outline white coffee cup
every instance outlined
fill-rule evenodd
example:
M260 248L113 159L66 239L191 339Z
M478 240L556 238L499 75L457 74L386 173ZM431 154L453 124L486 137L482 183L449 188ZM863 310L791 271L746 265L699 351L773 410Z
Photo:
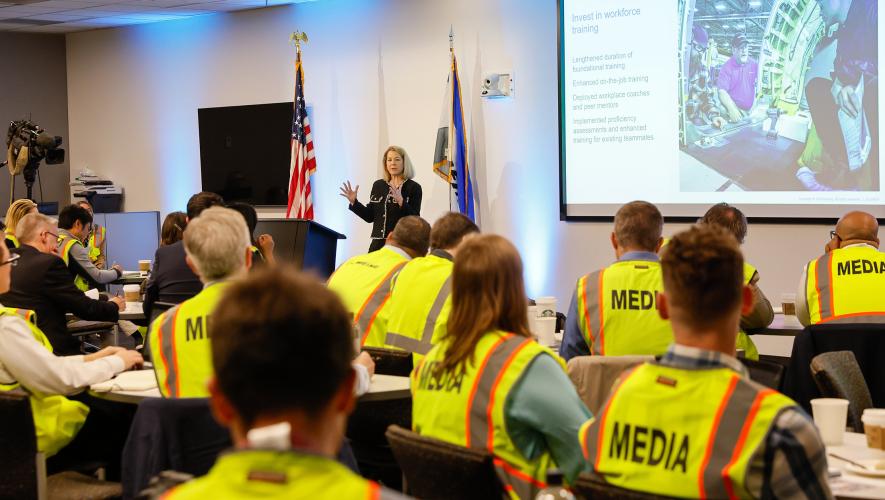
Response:
M842 445L847 421L847 414L849 402L845 399L829 398L819 398L810 400L812 408L813 417L815 424L820 432L823 441L825 445Z
M149 272L151 267L151 260L139 260L138 263L139 267L139 271L144 272Z
M140 286L132 284L132 285L123 285L124 298L126 302L137 302L140 297Z
M531 320L539 316L539 307L536 305L529 305L527 308L527 316L529 320L531 324Z
M556 317L540 317L535 319L534 323L535 327L535 333L538 339L539 344L549 347L555 345L555 339L554 335L556 322Z
M538 317L556 317L556 303L557 301L555 297L540 297L535 300L538 310Z
M867 439L867 447L877 449L885 449L885 409L871 409L864 409L861 419L864 427L864 431Z

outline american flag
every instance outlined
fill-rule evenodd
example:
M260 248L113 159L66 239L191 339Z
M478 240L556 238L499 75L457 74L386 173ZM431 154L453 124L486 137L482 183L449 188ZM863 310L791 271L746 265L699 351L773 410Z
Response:
M303 74L300 53L299 51L296 60L294 108L292 129L290 173L287 212L286 216L314 220L314 213L311 194L310 177L316 170L316 165L311 130L305 104Z

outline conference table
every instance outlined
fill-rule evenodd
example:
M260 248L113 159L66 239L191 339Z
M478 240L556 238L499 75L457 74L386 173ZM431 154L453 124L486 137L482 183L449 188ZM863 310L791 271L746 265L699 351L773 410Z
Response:
M751 338L756 346L760 354L765 355L787 358L791 356L794 339L804 328L795 315L784 315L777 308L772 322L768 327L750 332Z
M89 394L102 399L123 403L136 404L147 398L155 398L162 397L156 383L153 368L121 373L122 379L129 379L132 387L139 387L135 389L124 389L115 384L114 380L90 386ZM372 378L369 391L358 399L359 402L385 401L410 398L411 397L409 377L376 374Z
M842 445L834 446L828 446L826 450L828 455L827 459L830 471L838 471L840 475L830 479L830 486L833 493L837 498L866 499L885 499L885 470L860 474L854 472L855 468L848 462L842 459L848 459L869 466L875 461L885 460L885 451L867 448L865 434L846 432ZM832 455L836 455L843 458L837 459ZM870 475L878 475L878 477L870 477Z

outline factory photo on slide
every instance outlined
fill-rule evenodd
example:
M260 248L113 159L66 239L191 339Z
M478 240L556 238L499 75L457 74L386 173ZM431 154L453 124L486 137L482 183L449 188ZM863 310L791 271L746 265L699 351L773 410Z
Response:
M679 45L679 108L680 188L681 192L751 191L864 192L880 190L878 118L878 0L677 0L681 23Z

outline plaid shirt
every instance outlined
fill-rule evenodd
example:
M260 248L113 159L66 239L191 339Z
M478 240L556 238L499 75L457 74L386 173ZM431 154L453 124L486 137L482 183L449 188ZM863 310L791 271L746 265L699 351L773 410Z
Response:
M826 499L833 498L827 482L827 466L825 449L818 432L811 419L800 407L796 406L782 411L777 417L765 440L765 444L757 450L751 459L747 473L746 486L754 498L793 498ZM748 371L738 359L719 352L673 344L658 362L663 365L679 368L712 368L727 367L748 378Z

